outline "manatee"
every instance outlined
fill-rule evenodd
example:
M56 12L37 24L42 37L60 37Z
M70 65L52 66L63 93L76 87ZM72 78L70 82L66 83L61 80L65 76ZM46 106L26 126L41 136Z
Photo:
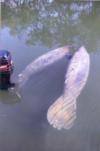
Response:
M32 74L39 72L37 71L43 70L43 69L51 64L52 64L62 58L66 55L68 55L69 58L70 56L70 54L68 46L63 46L65 47L61 47L51 51L39 57L28 65L26 67L22 72L23 73L19 74L18 79L18 83L19 87L25 86L24 85L27 81L31 75L34 75Z
M64 88L63 94L49 107L47 114L47 119L50 124L55 128L60 129L68 129L72 127L76 118L77 101L76 101L81 92L85 85L89 74L90 63L90 59L89 55L84 47L82 46L74 55L70 61L65 77Z

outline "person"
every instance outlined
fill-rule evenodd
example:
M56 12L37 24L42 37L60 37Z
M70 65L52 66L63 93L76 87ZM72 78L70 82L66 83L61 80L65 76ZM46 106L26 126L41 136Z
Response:
M14 67L13 62L11 58L11 55L9 51L5 50L0 50L0 89L8 89L10 87L14 87L15 85L15 83L12 83L10 77L11 79L11 75L13 72Z

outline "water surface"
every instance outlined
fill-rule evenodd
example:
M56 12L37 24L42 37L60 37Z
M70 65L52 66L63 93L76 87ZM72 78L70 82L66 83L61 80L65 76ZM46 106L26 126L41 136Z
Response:
M6 49L10 51L14 60L15 68L12 78L13 82L17 80L17 75L31 62L35 59L43 54L48 52L53 49L69 44L73 46L73 51L76 51L81 45L85 45L88 52L90 54L91 62L90 72L87 84L78 99L77 110L77 118L72 128L68 130L63 130L59 131L50 126L46 118L47 111L49 106L62 94L64 83L64 78L66 70L68 64L65 57L62 59L31 77L24 87L20 91L22 98L20 99L15 95L10 94L7 92L0 92L0 151L32 151L34 150L41 151L100 151L100 107L99 103L100 93L99 94L100 68L99 66L100 62L100 2L65 2L64 0L59 2L55 1L41 1L39 4L39 1L34 1L34 3L17 4L7 3L2 3L2 25L0 29L0 49Z

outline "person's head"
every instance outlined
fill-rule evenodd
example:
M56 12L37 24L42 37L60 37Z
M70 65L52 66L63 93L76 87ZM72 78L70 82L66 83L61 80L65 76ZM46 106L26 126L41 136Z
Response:
M2 65L9 64L11 61L11 55L9 51L5 50L0 50L0 64Z

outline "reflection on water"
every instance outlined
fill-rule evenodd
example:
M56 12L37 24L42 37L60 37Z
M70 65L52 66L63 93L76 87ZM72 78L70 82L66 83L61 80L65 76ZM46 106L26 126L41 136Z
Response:
M81 47L75 54L72 59L69 66L68 70L65 77L65 84L64 91L63 95L59 98L52 104L48 110L47 117L48 120L50 124L54 127L58 129L62 129L63 128L67 129L71 128L76 117L76 100L79 95L84 87L86 83L88 76L89 72L89 68L90 62L89 56L84 47Z
M66 55L66 57L70 58L68 57L70 57L69 49L66 45L65 47L62 47L49 52L48 53L43 55L44 56L41 56L37 59L33 61L33 62L28 65L27 66L24 71L20 74L19 75L18 83L19 87L23 86L27 81L32 74L36 73L36 72L41 70L50 65L56 61L60 59Z
M30 45L34 45L42 43L42 44L47 46L50 47L60 44L60 45L73 44L75 48L78 47L83 44L88 46L91 41L95 44L96 47L97 43L95 36L93 32L96 28L88 21L88 17L90 20L95 18L93 17L92 13L95 9L95 8L92 1L84 2L67 2L64 0L59 2L56 0L49 4L47 0L43 1L38 0L30 1L32 0L24 1L20 1L19 3L19 0L16 2L12 0L10 1L4 1L6 2L2 4L2 27L6 26L10 28L10 33L11 35L20 37L20 38L25 40L26 44ZM99 19L98 21L96 20L97 24L99 25ZM95 47L92 44L92 48L91 50ZM83 17L86 16L85 18Z

